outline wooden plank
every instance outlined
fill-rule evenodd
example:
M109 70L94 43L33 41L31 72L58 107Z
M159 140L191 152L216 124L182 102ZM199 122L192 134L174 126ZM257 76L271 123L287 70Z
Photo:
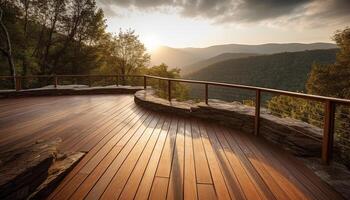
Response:
M332 188L318 177L300 161L278 146L264 140L260 140L256 144L261 148L263 148L271 153L272 153L274 159L278 160L285 169L297 180L302 184L304 188L308 190L312 196L316 199L343 199L343 197L339 194ZM252 140L257 140L253 138Z
M86 143L89 143L94 137L104 135L104 133L108 133L109 132L105 130L114 124L118 124L118 118L122 118L122 116L127 115L130 110L134 112L135 108L134 106L131 102L128 104L122 104L115 109L117 110L111 109L111 113L105 113L109 115L108 116L104 116L102 121L94 123L81 131L80 132L77 136L68 140L65 140L61 146L60 147L62 151L83 151L82 146L86 145ZM88 146L91 148L89 150L94 146L94 144L92 144ZM84 149L85 150L89 148Z
M145 161L148 159L144 158L140 158L140 160L130 176L128 182L125 186L119 198L120 199L147 199L149 195L159 160L168 132L170 126L171 120L170 118L165 118L164 124L159 134L159 137L151 155L147 163Z
M193 143L194 155L195 162L196 178L198 183L213 184L212 180L207 159L200 134L198 126L198 125L192 118L191 123Z
M262 192L261 195L263 195L265 200L266 199L276 199L276 198L258 172L252 164L245 154L241 149L239 145L233 138L232 134L224 134L224 135L230 146L234 151L246 169L251 179L257 187L259 187Z
M243 191L234 172L231 167L229 162L220 144L215 135L216 130L215 130L213 126L206 126L208 136L212 146L217 158L219 167L224 177L225 182L228 189L230 193L231 198L234 199L246 199Z
M173 155L176 138L176 134L178 121L178 118L176 118L172 120L169 132L169 134L166 140L162 153L157 170L156 175L156 176L161 177L165 177L169 178L170 176L171 166Z
M291 199L310 199L314 197L309 193L305 194L306 190L301 189L301 184L292 176L290 174L287 170L283 169L282 164L273 158L275 156L267 151L266 152L266 148L261 149L256 146L258 142L257 140L253 140L253 137L246 137L241 134L236 134L241 140L255 155L258 160L271 175L290 198Z
M200 133L205 151L207 156L209 166L212 176L214 186L218 199L231 199L229 192L227 187L222 173L219 166L218 160L216 156L215 152L209 140L208 134L204 124L203 123L199 123L199 127Z
M101 103L95 104L81 105L76 113L72 113L68 110L64 111L61 116L60 115L57 122L56 118L52 118L51 121L46 121L40 120L42 125L44 125L44 129L39 126L31 126L40 130L32 133L33 129L24 129L27 131L20 130L14 131L13 130L14 134L12 138L9 137L7 142L2 143L0 149L8 145L12 148L6 150L10 150L19 146L23 146L30 143L37 141L35 140L44 139L51 134L62 132L66 128L72 126L77 123L77 120L72 120L75 119L79 116L78 120L84 120L84 117L93 117L86 114L82 115L82 113L87 112L95 107L100 106L105 103L102 101ZM23 132L17 136L16 137L16 132ZM21 140L18 139L21 138Z
M184 170L184 199L195 200L193 199L198 199L197 194L196 173L194 159L194 157L191 126L190 120L186 120L185 123L185 149Z
M228 160L231 166L231 167L237 176L237 178L242 188L247 199L264 199L262 192L259 187L256 187L256 186L249 175L249 173L242 162L239 159L234 150L232 150L225 137L223 132L221 131L216 131L216 135L219 141Z
M184 198L184 152L185 154L184 145L184 138L184 123L183 119L180 119L178 125L177 130L175 147L170 176L168 190L167 195L167 199L175 199L175 200Z
M215 193L215 190L213 185L209 184L197 184L198 192L198 194L199 200L214 200L218 199Z
M69 174L56 189L50 196L50 199L54 199L58 193L65 194L69 193L64 191L65 187L67 189L74 188L74 184L72 184L72 180L73 180L75 175L81 172L81 170L86 170L86 167L89 171L88 172L93 170L96 164L89 164L92 163L99 163L104 158L106 163L109 159L105 157L108 152L106 146L110 146L117 142L119 142L122 137L123 139L128 130L130 133L130 138L136 129L137 131L138 126L144 123L148 123L151 118L148 118L149 114L145 114L141 116L137 115L132 115L123 119L136 123L134 120L140 119L139 123L133 125L133 129L129 130L128 128L124 128L128 123L123 124L119 124L114 130L118 130L117 134L112 131L101 140L78 164ZM101 154L101 150L106 153ZM114 154L110 154L113 158L114 158ZM143 121L147 119L149 121ZM117 149L113 150L116 151Z
M139 122L139 124L134 126L134 128L130 129L123 134L120 134L120 139L117 144L113 146L110 150L107 155L103 156L100 162L93 162L93 164L90 164L92 159L80 170L79 170L78 174L84 174L86 178L82 181L73 179L67 184L67 187L65 187L53 198L66 199L71 198L76 199L80 199L84 198L93 187L96 183L104 174L110 165L114 162L116 157L121 151L125 145L129 140L136 141L138 140L140 136L146 128L140 125L143 123L146 123L146 127L152 119L152 117L148 117L145 119L141 119L145 122ZM92 158L100 158L100 155L96 155Z
M115 128L117 127L121 124L127 124L127 121L123 120L124 119L128 119L130 120L134 118L132 117L137 117L137 114L143 112L132 105L130 106L132 107L127 107L127 109L115 116L109 121L103 125L98 127L98 128L93 131L91 131L91 133L84 135L84 137L77 141L71 141L77 143L73 143L69 146L66 148L72 151L80 151L87 152L89 151L105 137L107 136L115 133L117 129Z
M97 199L101 196L105 189L112 179L114 175L118 170L135 145L139 140L144 141L146 137L147 141L151 134L150 133L155 127L158 121L159 121L159 117L155 116L152 120L144 132L137 131L135 135L137 137L134 137L124 145L121 151L117 155L113 161L108 167L106 171L104 173L98 180L93 187L89 192L85 198L86 199Z
M158 123L154 129L148 129L144 135L148 134L150 137L144 137L142 141L141 138L134 147L113 178L105 190L100 199L118 199L124 187L135 167L139 159L146 164L148 163L148 159L151 154L154 147L158 139L159 133L164 123L164 119L162 117L158 122Z
M168 186L169 178L161 177L155 177L152 188L150 194L149 199L152 200L162 200L166 199L167 192Z

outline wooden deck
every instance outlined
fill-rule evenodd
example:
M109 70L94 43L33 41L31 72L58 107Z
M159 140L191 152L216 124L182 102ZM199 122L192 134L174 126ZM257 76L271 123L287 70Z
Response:
M83 151L88 153L61 183L48 199L196 199L294 199L342 199L339 195L332 189L292 156L259 138L245 134L208 122L191 118L184 118L145 110L137 106L133 101L133 95L98 95L94 96L76 96L40 97L0 100L0 151L6 151L29 144L41 139L60 137L63 141L60 147L60 151Z

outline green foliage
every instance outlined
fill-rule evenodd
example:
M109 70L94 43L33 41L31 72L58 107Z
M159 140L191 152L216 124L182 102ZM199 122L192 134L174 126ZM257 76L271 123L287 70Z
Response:
M333 64L324 64L314 63L313 65L306 84L307 93L334 97L350 99L350 28L346 28L341 31L337 31L333 38L339 47L335 63ZM295 98L283 96L275 96L268 103L268 109L274 114L283 117L290 117L301 120L319 127L323 127L324 108L322 103L317 103ZM350 167L350 106L345 106L337 105L335 123L335 140L337 145L340 150L340 154L336 155L338 159Z
M299 52L289 52L270 55L254 56L247 58L242 58L229 60L217 63L203 69L188 76L188 78L199 80L203 80L233 83L249 85L272 88L293 91L305 91L305 84L313 62L324 64L329 64L335 62L337 49L330 49L328 50L314 50ZM227 92L223 91L220 96L220 99L227 100L232 100L232 94L228 94ZM234 100L246 100L248 95L242 93L242 97Z
M303 121L314 125L318 127L323 127L323 106L321 103L309 101L304 99L280 95L282 96L276 96L271 98L267 103L267 107L272 114L281 117L289 117Z
M145 74L156 76L159 76L169 78L180 78L180 69L174 68L176 69L168 69L168 66L163 63L163 64L146 69L145 70ZM171 89L172 97L175 98L180 101L188 99L188 95L189 89L186 85L176 82L172 82L171 85ZM168 94L168 83L167 81L152 79L148 79L148 80L147 84L151 86L157 91L157 95L163 98L167 98Z

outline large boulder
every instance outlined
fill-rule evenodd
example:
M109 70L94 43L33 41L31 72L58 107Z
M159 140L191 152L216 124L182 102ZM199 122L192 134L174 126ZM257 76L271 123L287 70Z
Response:
M79 152L77 153L63 154L63 155L58 152L57 147L61 141L60 137L46 141L39 141L36 143L23 148L22 148L0 153L0 199L26 199L31 196L44 198L52 189L54 185L58 183L59 181L84 154Z

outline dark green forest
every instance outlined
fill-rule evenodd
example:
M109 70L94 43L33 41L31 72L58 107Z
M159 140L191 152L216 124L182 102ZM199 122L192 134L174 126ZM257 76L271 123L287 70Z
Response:
M144 45L139 39L137 34L132 30L120 30L119 33L110 33L106 31L106 20L104 16L103 10L98 8L95 0L7 0L1 1L0 60L0 75L13 75L15 74L24 76L31 75L73 74L140 74L147 73L150 57ZM175 74L179 71L173 71Z
M289 52L269 55L253 56L246 58L232 59L213 64L199 71L189 75L186 77L189 78L199 80L205 80L241 84L257 86L280 89L292 91L305 91L305 84L306 82L313 63L328 64L334 63L336 58L337 49L330 49L328 50L314 50L299 52Z

